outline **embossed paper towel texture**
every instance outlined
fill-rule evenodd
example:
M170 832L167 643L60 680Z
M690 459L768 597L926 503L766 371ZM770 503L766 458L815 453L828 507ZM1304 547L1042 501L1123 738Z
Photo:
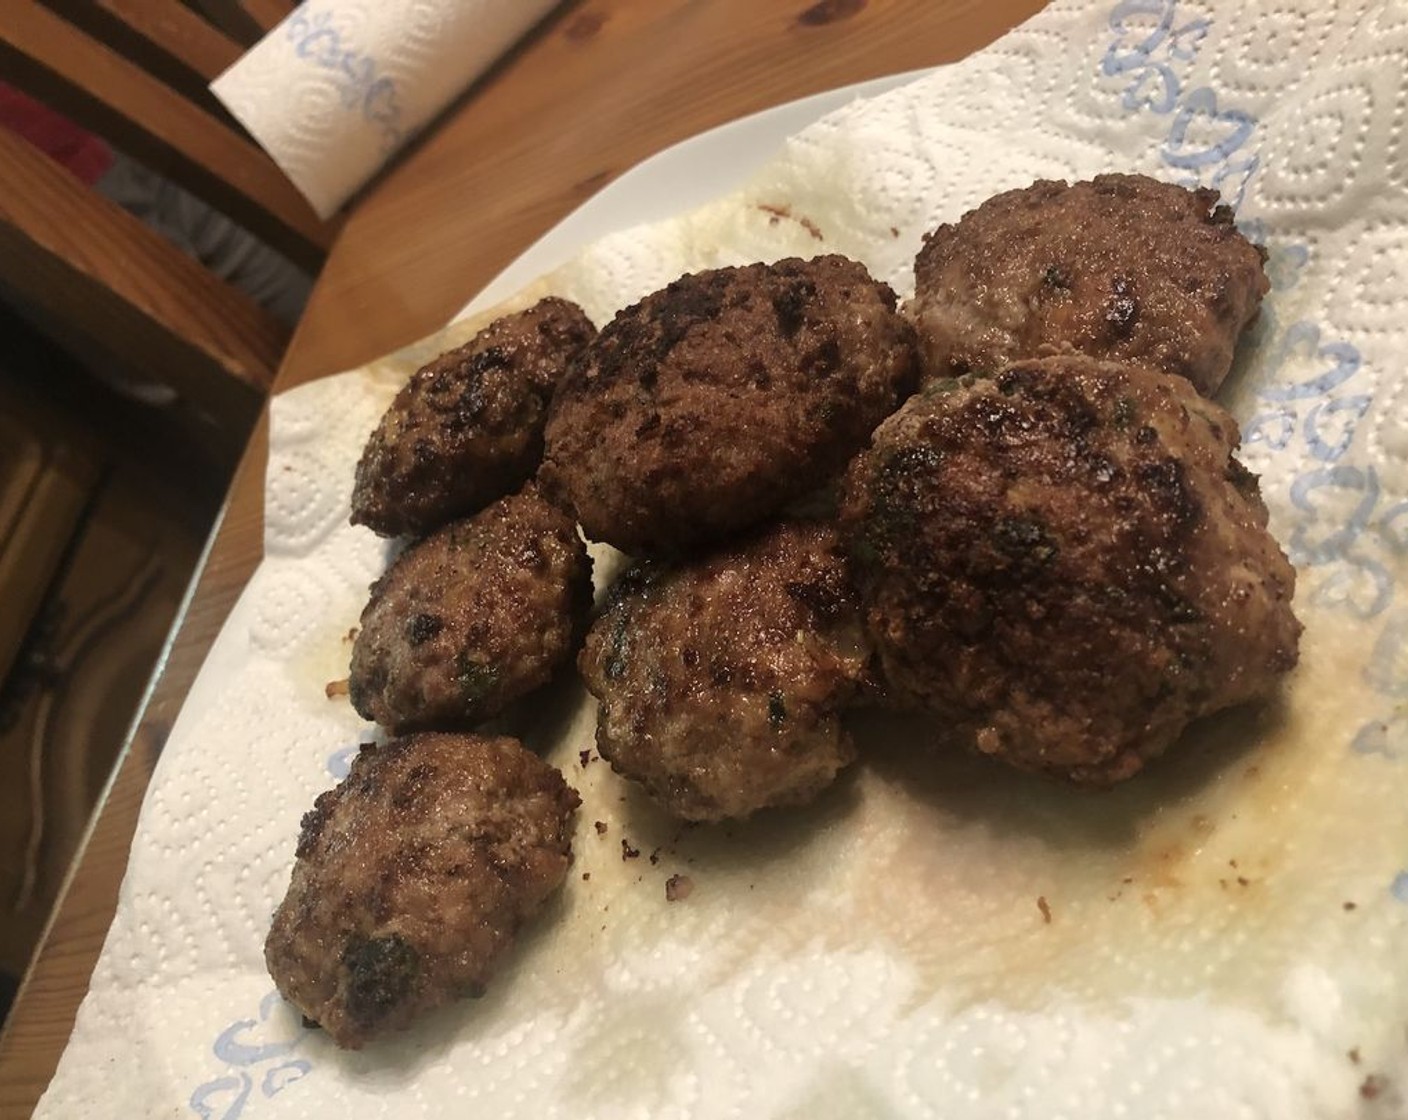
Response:
M890 724L862 727L871 762L812 808L726 829L678 833L592 760L591 711L579 689L556 693L514 727L565 770L584 795L568 887L482 1001L459 1004L363 1054L339 1054L273 994L259 951L271 911L287 884L299 816L370 731L322 687L346 672L347 641L384 546L344 524L353 460L381 408L414 365L473 328L465 323L391 360L278 398L268 492L267 555L171 738L145 808L117 919L43 1115L721 1117L1341 1118L1403 1117L1408 1038L1408 813L1408 402L1399 365L1408 337L1408 157L1402 123L1408 16L1403 7L1278 3L1210 8L1173 0L1128 0L1120 5L1059 3L978 57L810 127L740 193L677 221L606 238L540 285L583 299L598 319L686 268L793 252L850 251L903 289L922 230L1011 185L1127 167L1219 187L1269 249L1274 289L1226 395L1298 573L1304 656L1280 706L1227 716L1124 788L1093 798L963 758L919 765L901 749L923 732ZM678 873L695 882L688 901L666 903L663 882Z
M263 146L323 218L331 214L429 120L551 9L559 0L307 0L211 85L214 93Z

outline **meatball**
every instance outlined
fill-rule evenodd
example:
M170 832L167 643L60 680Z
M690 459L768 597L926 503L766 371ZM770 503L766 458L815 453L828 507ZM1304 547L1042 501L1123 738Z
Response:
M289 891L277 910L265 946L266 965L281 994L326 1030L338 1046L355 1049L382 1033L406 1027L420 1013L463 995L480 995L520 928L563 882L571 861L570 820L580 800L559 772L511 739L423 732L362 749L343 783L319 796L304 816Z
M760 521L843 465L912 388L916 372L911 330L896 311L896 296L855 261L831 255L807 261L797 259L689 274L616 315L557 389L548 421L542 478L566 495L587 535L635 555L690 549Z
M1236 230L1231 212L1211 189L1190 190L1137 175L1110 174L1072 185L1048 181L994 196L954 225L943 225L928 234L915 262L916 294L905 310L916 324L926 377L946 378L970 372L990 373L1011 361L1069 348L1102 359L1135 363L1187 378L1203 395L1214 395L1229 371L1238 336L1254 318L1269 284L1263 268L1264 253Z
M352 651L348 693L356 711L392 731L464 729L494 716L514 700L547 682L557 667L571 659L591 607L591 562L571 520L529 486L518 495L502 499L469 520L453 522L406 549L372 588Z
M1300 627L1291 610L1295 572L1270 534L1256 478L1232 456L1240 436L1234 419L1179 378L1072 354L1014 363L991 378L935 382L884 423L846 478L841 515L854 556L866 620L892 694L931 713L961 741L1016 766L1098 786L1125 780L1172 743L1192 719L1268 695L1296 662Z
M592 339L596 330L576 303L549 297L524 311L495 320L470 342L443 355L415 373L398 394L369 440L356 468L351 520L386 536L421 535L453 519L471 515L497 499L520 488L535 473L542 455L543 429L552 392L570 362Z
M670 813L690 821L745 817L763 807L798 804L814 798L856 755L839 719L839 711L862 694L869 683L870 652L863 635L847 565L835 529L818 523L784 523L688 566L670 568L658 562L630 569L611 589L607 607L589 632L578 666L599 703L597 734L598 751L618 772L637 781Z

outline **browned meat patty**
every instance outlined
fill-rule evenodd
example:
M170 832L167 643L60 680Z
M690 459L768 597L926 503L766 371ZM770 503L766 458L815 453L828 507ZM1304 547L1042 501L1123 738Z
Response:
M343 783L319 796L303 820L290 887L274 918L265 946L266 965L281 994L324 1028L339 1047L356 1049L380 1034L407 1027L418 1014L462 996L480 994L521 926L563 882L571 861L570 820L580 800L558 772L510 738L424 733L362 749Z
M814 798L854 757L854 747L838 715L869 683L870 652L862 631L845 558L833 527L810 523L785 523L688 566L643 565L628 572L611 590L608 606L591 629L578 663L589 688L600 702L596 744L618 772L641 783L656 801L677 817L701 821L743 817L765 807L798 804Z
M1110 174L1075 184L1045 181L991 198L954 225L944 225L928 234L915 262L916 295L904 309L917 326L927 379L991 372L1013 360L1069 348L1099 358L1135 363L1188 378L1203 395L1213 396L1228 373L1238 337L1255 316L1269 284L1263 268L1263 253L1236 230L1231 212L1211 189L1190 190L1137 175Z
M506 705L543 684L573 653L591 606L591 562L572 521L529 486L518 495L500 500L470 520L453 522L406 549L373 587L353 649L349 681L350 700L357 712L394 732L425 729L455 730L470 727L501 712Z
M931 712L957 739L1017 766L1099 786L1128 778L1175 740L1192 719L1269 694L1296 662L1300 627L1291 610L1295 573L1271 535L1256 479L1232 455L1240 437L1235 420L1182 379L1069 355L1015 363L993 378L934 383L883 424L848 476L841 517L849 533L868 624L892 692Z
M842 466L912 388L916 373L910 328L895 311L896 299L888 286L873 281L862 265L836 255L703 272L685 276L617 315L560 385L548 421L542 479L566 494L588 537L608 542L631 554L657 554L700 545L765 518Z
M571 361L592 339L596 330L576 303L550 297L524 311L495 320L470 342L443 355L415 373L398 394L369 440L356 469L351 520L386 536L421 535L453 519L471 515L498 498L517 490L534 474L541 458L543 428L552 392Z

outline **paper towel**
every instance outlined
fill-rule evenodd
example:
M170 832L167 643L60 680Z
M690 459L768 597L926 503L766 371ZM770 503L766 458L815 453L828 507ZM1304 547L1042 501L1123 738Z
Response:
M280 24L212 84L211 90L279 165L322 218L328 217L434 116L559 2L555 0L305 0Z
M1214 9L1177 0L1061 1L983 53L888 95L852 105L805 130L739 193L677 220L608 237L533 288L580 298L598 319L686 268L795 252L848 251L903 289L923 229L1031 178L1132 169L1219 186L1269 248L1274 289L1226 391L1282 540L1298 566L1304 654L1281 703L1216 719L1125 787L1092 796L965 757L921 765L902 749L923 730L879 719L858 729L869 760L812 807L724 828L681 830L661 818L592 754L592 709L579 687L554 692L513 724L583 792L570 881L482 1000L457 1004L359 1054L341 1054L274 995L260 955L270 913L287 886L300 815L371 732L325 684L346 674L348 637L386 546L345 522L354 458L380 411L413 366L475 329L469 321L399 355L274 400L265 560L229 622L173 733L150 788L116 919L71 1043L39 1115L343 1116L1136 1118L1140 1120L1386 1118L1408 1115L1408 600L1408 395L1399 365L1408 337L1407 6L1277 1ZM695 883L687 901L666 902L663 883L677 873Z

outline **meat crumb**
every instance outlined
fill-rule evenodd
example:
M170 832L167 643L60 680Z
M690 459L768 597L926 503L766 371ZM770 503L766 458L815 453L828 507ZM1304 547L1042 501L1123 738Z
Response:
M690 877L676 873L666 880L665 889L665 896L667 901L672 902L686 900L692 892L694 884Z
M1342 908L1346 911L1352 911L1357 908L1357 904L1352 901L1345 901Z
M638 858L641 854L639 849L631 846L627 838L622 838L621 843L623 861Z
M586 749L579 752L579 765L584 769L592 760L592 753L590 749Z
M1049 904L1044 896L1038 896L1036 903L1037 907L1041 914L1044 924L1050 924L1052 920L1052 914Z
M359 633L360 628L355 626L348 630L343 639L344 643L349 644L354 643Z
M591 877L590 872L583 872L581 877L583 881L589 881Z
M1360 1085L1359 1094L1363 1100L1373 1100L1379 1097L1388 1087L1388 1082L1385 1077L1375 1074L1369 1074Z
M1361 1058L1359 1048L1355 1047L1348 1051L1347 1056L1352 1063L1356 1065L1360 1064Z
M608 829L606 822L597 819L594 823L594 828L598 835L604 835Z
M893 226L889 227L892 238L898 238L900 235L900 230L896 227Z
M653 865L657 865L659 863L661 848L657 847L650 853L648 858L650 863Z
M349 683L347 678L342 679L329 682L325 685L325 697L330 700L340 697L348 696L349 690Z
M1237 880L1238 884L1243 887L1250 885L1250 880L1244 876L1238 875Z
M795 221L815 240L824 241L824 234L816 223L804 215L794 215L788 206L759 203L755 208L769 216L769 226L776 226L784 218Z

